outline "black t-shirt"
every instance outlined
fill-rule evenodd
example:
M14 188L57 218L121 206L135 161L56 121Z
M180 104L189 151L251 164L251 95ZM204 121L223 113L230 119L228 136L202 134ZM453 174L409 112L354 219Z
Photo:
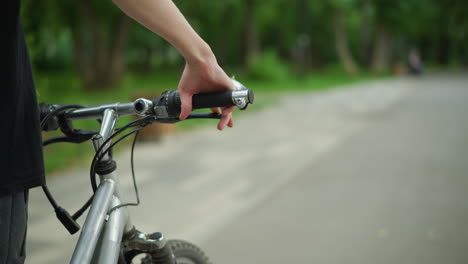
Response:
M36 93L26 44L22 25L20 19L20 0L7 1L3 8L0 18L0 92L2 100L0 102L1 125L0 134L0 147L2 154L0 160L0 196L41 185L45 182L42 148Z

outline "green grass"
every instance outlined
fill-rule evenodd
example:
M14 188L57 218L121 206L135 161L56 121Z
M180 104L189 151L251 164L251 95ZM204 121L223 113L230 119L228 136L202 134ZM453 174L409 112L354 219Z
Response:
M81 104L87 106L93 106L107 103L132 101L139 97L154 97L159 95L162 91L176 89L179 75L173 72L150 75L128 74L124 77L120 85L109 91L83 91L81 82L74 72L36 73L35 78L38 94L38 101L53 104ZM328 70L322 72L318 72L305 77L292 77L279 81L251 80L237 78L246 86L253 89L255 93L255 103L246 111L236 111L235 116L246 114L273 105L283 93L295 93L324 90L343 85L379 77L371 74L363 74L357 77L350 77L338 70ZM88 167L94 153L90 141L79 145L66 143L52 145L45 148L46 172L59 171L74 166ZM177 130L190 130L200 126L212 125L215 130L217 120L189 120L175 125ZM73 125L78 128L89 129L98 129L98 123L94 121L76 121ZM59 132L43 133L44 139L59 135ZM124 124L130 121L133 117L122 117L119 124Z

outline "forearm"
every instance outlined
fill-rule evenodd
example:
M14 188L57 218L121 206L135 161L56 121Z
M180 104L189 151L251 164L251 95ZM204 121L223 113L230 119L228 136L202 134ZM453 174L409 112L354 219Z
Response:
M217 63L214 55L210 48L193 29L172 1L173 0L113 0L113 2L129 16L152 31L168 41L183 55L186 60L186 64L179 83L178 88L181 101L181 112L179 118L183 120L188 117L192 109L192 97L194 94L220 91L225 90L234 90L234 86L232 81L221 68ZM233 107L229 107L222 110L222 117L218 124L218 129L221 130L226 126L233 127L232 115ZM219 109L215 108L213 111L220 113Z
M171 0L112 0L116 5L129 16L152 31L165 39L173 45L182 55L189 62L196 62L214 59L214 56L210 48L193 29L175 5Z

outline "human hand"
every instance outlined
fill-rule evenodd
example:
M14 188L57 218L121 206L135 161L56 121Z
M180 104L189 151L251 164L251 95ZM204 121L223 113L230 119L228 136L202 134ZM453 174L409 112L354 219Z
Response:
M192 110L192 97L194 94L227 90L236 90L233 83L217 63L215 57L207 43L196 33L182 14L171 0L158 1L148 0L139 0L137 5L133 1L119 0L113 0L119 7L131 17L152 31L165 39L175 47L181 54L185 58L187 62L178 87L182 105L180 120L186 119ZM221 130L227 125L233 127L232 112L235 107L228 107L221 110L216 108L211 110L216 113L221 113L222 117L218 125L218 129Z
M182 105L181 108L180 120L186 119L192 110L192 98L193 94L214 92L226 90L235 90L234 84L218 64L213 55L211 58L201 61L191 62L187 61L178 86L178 89ZM212 108L213 113L220 113L222 116L217 126L218 130L223 130L225 126L233 127L233 122L232 113L236 106L232 106L230 107L224 107L220 110L219 108Z

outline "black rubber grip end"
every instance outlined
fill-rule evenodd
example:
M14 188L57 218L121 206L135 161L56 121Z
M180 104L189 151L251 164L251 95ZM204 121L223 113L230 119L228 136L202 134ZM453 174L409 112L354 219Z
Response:
M59 207L57 208L56 209L56 216L65 227L68 231L72 235L79 231L80 227L78 224L66 210L60 207Z
M252 89L248 89L248 102L251 104L255 103L254 102L254 94Z

